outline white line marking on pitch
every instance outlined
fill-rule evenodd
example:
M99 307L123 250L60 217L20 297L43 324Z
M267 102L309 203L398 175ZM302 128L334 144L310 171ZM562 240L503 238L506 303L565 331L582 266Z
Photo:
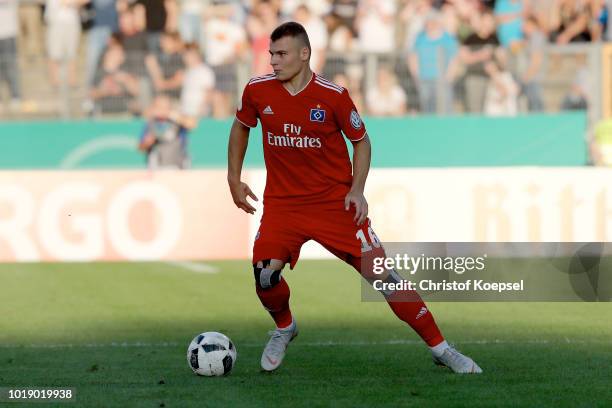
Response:
M113 348L164 347L175 347L183 345L176 342L162 342L154 343L137 341L135 342L86 343L82 344L61 343L25 344L21 345L15 344L0 344L0 349L19 348L46 349L55 348ZM452 342L456 345L481 345L498 344L503 345L546 344L612 344L612 340L577 340L567 338L562 341L538 340L502 340L498 339L488 340L469 340ZM360 347L365 346L388 345L423 345L424 343L420 340L396 339L398 340L374 341L353 341L349 342L335 341L301 342L297 341L291 346L316 347L347 346L353 346ZM238 344L239 347L244 347L249 348L256 347L263 347L265 341L259 343L250 343Z
M219 272L219 268L208 264L191 262L187 261L167 261L166 264L191 271L192 272L214 274Z
M0 349L19 348L44 349L63 348L120 348L143 347L174 347L180 345L175 342L162 342L156 343L142 342L136 341L138 342L122 342L100 343L86 343L82 344L60 343L55 344L51 343L45 344L3 345L0 344Z

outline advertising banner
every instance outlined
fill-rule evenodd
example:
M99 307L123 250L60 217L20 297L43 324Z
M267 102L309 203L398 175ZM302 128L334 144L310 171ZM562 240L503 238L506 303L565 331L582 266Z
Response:
M247 216L235 208L228 191L225 170L205 171L164 171L152 173L145 171L48 171L0 172L0 261L63 261L220 259L244 257L249 249Z
M134 171L0 171L0 261L188 260L211 259L248 259L251 255L251 244L259 226L265 182L265 170L244 171L243 177L260 199L255 216L250 216L235 207L228 189L225 170L159 171ZM595 168L473 168L449 169L372 169L365 191L373 229L383 242L608 242L612 236L612 170ZM309 243L302 248L301 258L331 257L316 243Z

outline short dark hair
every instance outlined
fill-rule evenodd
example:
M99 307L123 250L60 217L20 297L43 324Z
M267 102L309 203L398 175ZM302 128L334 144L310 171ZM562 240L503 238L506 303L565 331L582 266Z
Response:
M528 22L533 24L539 28L539 21L537 17L533 15L529 15L525 20L525 22Z
M184 44L184 50L185 52L190 51L196 52L199 56L201 56L201 52L200 48L198 44L194 42L189 42Z
M287 36L299 39L308 49L310 54L312 52L310 43L307 32L304 27L300 24L296 22L290 21L282 24L275 29L272 33L270 37L271 41L274 42L282 38Z

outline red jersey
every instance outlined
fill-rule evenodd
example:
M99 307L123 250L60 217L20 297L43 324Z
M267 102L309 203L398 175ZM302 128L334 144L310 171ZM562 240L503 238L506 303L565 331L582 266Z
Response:
M343 208L344 199L352 184L352 166L343 134L353 143L366 137L366 129L346 89L337 85L314 73L304 89L292 95L273 74L252 78L245 88L236 115L237 120L249 127L255 127L259 118L262 128L264 155L267 174L264 202L266 208L291 208L302 205L322 207Z

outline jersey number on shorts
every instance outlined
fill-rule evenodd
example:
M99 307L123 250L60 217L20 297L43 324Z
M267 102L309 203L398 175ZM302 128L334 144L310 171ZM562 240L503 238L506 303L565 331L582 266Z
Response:
M381 244L380 241L374 232L371 227L368 226L368 233L370 240L369 244L364 233L363 229L359 229L356 234L356 237L361 240L361 251L362 253L371 251L373 246L375 248L380 248Z

